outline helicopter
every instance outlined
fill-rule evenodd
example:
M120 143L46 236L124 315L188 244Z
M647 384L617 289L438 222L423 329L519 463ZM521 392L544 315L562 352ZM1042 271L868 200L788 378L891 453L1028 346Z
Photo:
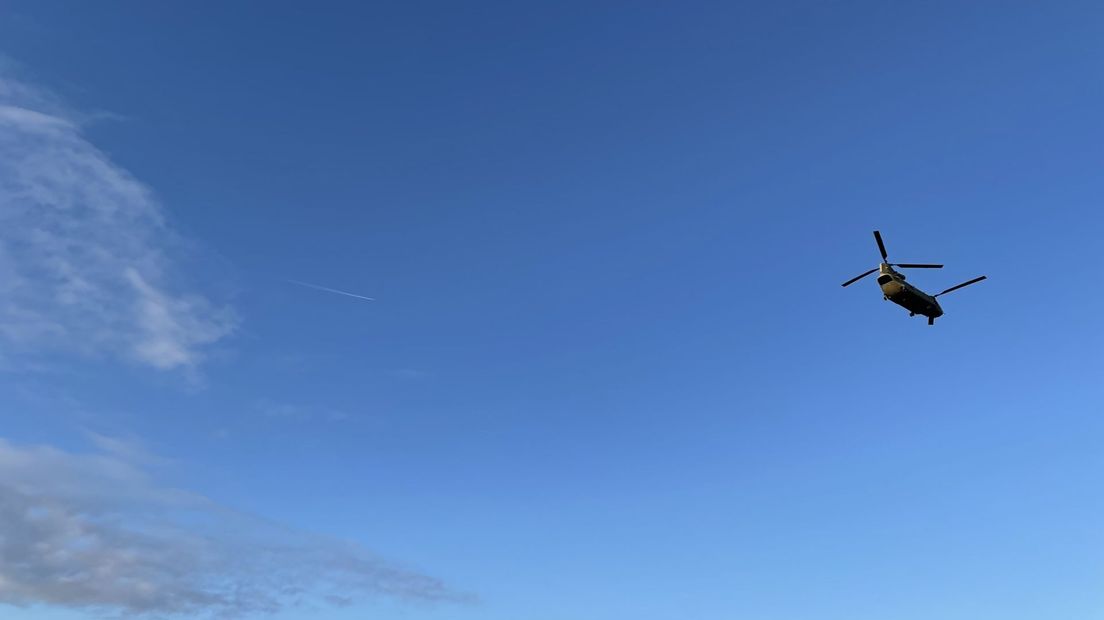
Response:
M933 325L936 318L945 314L936 299L940 296L986 279L984 275L951 287L935 295L930 295L905 281L907 277L893 268L943 268L942 264L889 263L886 249L879 231L873 233L883 259L879 266L849 280L841 285L845 287L875 272L880 272L877 281L883 292L883 299L894 302L909 311L909 316L922 315L927 317L929 325Z

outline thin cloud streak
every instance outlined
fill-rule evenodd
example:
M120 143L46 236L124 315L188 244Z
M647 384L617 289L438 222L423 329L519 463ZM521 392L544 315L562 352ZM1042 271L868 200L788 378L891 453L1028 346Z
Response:
M368 297L341 290L295 280L287 279L287 282L301 286L318 290L337 294L355 298L368 301L375 301L375 298Z

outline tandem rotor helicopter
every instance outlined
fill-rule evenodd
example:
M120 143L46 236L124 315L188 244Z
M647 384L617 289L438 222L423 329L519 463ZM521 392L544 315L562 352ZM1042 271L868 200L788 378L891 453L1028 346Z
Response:
M887 254L880 232L876 230L874 235L882 257L882 262L876 267L842 284L845 287L875 272L880 272L877 281L883 292L883 299L894 302L908 310L910 316L921 315L928 317L928 325L933 325L936 318L945 314L936 299L940 296L986 279L984 275L949 288L935 295L929 295L905 281L906 277L892 268L942 268L943 264L917 264L909 263L889 264Z

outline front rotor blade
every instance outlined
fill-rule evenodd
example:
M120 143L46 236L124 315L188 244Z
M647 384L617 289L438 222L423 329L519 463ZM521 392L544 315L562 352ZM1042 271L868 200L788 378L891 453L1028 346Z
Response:
M905 268L943 268L943 264L893 264L893 266Z
M878 268L874 268L842 284L843 288L879 270Z
M888 258L887 252L885 247L881 236L879 231L875 230L874 235L882 257L883 262L887 262Z
M933 296L933 297L937 297L956 290L964 287L981 281L987 279L987 276L982 276L977 278L976 278L949 288Z

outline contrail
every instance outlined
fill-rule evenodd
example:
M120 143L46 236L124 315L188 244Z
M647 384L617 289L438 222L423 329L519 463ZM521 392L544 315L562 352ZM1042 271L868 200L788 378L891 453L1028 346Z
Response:
M298 285L314 289L333 293L368 301L375 301L374 298L364 296L340 290L317 285L300 281L287 279L287 282Z

